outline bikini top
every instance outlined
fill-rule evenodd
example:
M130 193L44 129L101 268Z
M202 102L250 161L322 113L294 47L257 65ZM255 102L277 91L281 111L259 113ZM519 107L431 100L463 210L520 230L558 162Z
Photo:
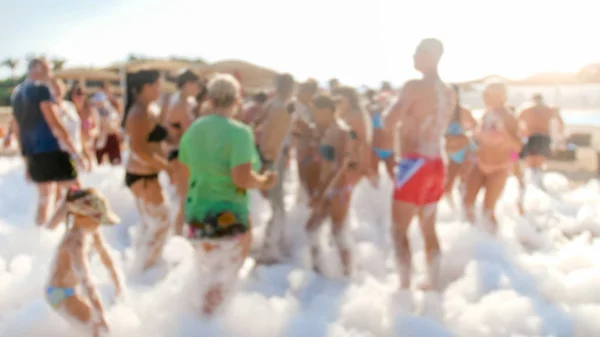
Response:
M148 143L165 141L166 140L168 136L168 132L166 128L159 124L158 123L148 135L147 139Z
M320 144L319 148L319 152L322 158L327 161L334 161L336 158L336 150L334 146L329 144ZM351 139L356 139L357 135L354 131L350 130L347 133Z
M448 135L455 136L459 136L463 134L462 126L461 126L460 122L455 120L456 121L452 121L448 126L446 134Z
M381 114L382 113L376 113L372 115L372 124L374 129L382 129L383 127L383 120Z

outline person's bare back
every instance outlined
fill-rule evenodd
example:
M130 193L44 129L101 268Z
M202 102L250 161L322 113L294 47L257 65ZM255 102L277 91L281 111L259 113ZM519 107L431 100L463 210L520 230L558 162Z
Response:
M401 155L409 153L417 153L429 156L439 156L442 152L442 138L452 116L456 98L453 90L441 81L423 80L412 81L410 91L411 103L403 119L400 124L400 133L401 145L400 149Z
M539 104L529 108L521 112L519 119L525 123L526 129L529 135L535 134L550 135L550 121L557 116L557 110L543 104Z
M277 159L281 147L285 139L292 121L292 115L286 110L291 100L285 100L279 97L275 97L265 104L264 110L264 118L258 127L261 132L261 136L258 142L259 148L264 159L271 162Z
M59 245L57 255L56 253L54 270L51 274L48 284L49 284L55 287L66 288L71 288L78 285L79 281L75 273L72 261L72 256L77 255L82 256L88 242L84 242L85 238L84 236L69 232Z

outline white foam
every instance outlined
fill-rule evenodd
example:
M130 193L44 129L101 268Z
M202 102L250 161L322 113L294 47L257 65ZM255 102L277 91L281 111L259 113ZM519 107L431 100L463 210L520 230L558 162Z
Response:
M383 178L379 191L363 181L357 188L350 217L357 273L351 281L340 278L339 258L334 250L325 248L322 255L328 279L302 268L305 239L299 236L308 215L307 207L293 204L295 193L289 192L288 238L297 252L293 265L258 266L240 281L228 305L213 319L202 318L186 304L186 280L192 269L192 247L182 238L174 237L167 242L160 271L144 280L127 279L125 300L114 302L111 279L95 255L90 262L92 274L107 310L107 319L114 337L217 336L293 336L466 336L542 336L589 337L600 331L600 240L593 237L600 229L598 182L593 181L570 192L563 176L551 173L545 180L550 192L560 195L560 199L550 196L530 185L525 207L536 215L523 219L516 215L516 185L511 178L498 205L499 239L494 238L461 222L460 209L452 210L445 201L441 202L438 214L442 250L441 277L445 290L439 294L397 290L398 282L389 241L390 181ZM52 256L64 229L48 232L35 227L33 219L35 195L33 187L25 183L22 162L15 158L0 158L0 332L0 336L54 337L70 335L69 327L43 300L43 288ZM83 177L84 184L97 187L105 193L124 223L103 230L116 265L121 270L133 259L128 229L139 224L132 194L123 185L123 168L100 166L95 172ZM253 191L254 245L261 245L265 222L270 212L264 201ZM409 232L417 280L424 274L423 245L418 226L414 224ZM325 244L330 234L327 222L322 233ZM297 184L292 173L286 189L294 188ZM564 232L568 235L561 241L554 236ZM548 212L552 217L545 223Z

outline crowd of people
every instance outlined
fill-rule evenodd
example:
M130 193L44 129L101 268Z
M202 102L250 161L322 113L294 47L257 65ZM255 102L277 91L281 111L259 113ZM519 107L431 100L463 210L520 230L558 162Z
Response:
M58 250L47 288L48 303L82 332L97 336L109 329L97 293L90 281L87 259L90 244L99 254L120 294L123 282L106 251L99 226L120 223L100 191L81 185L77 175L102 163L107 156L111 165L121 165L123 148L127 150L124 182L135 200L140 219L135 242L136 265L140 273L157 265L169 235L184 235L194 247L197 265L194 283L203 285L197 297L203 314L210 315L221 306L251 250L252 240L248 190L259 189L273 211L266 225L265 243L254 258L258 264L284 263L292 254L285 230L286 218L284 176L290 165L297 165L300 199L312 209L305 229L313 270L320 272L319 228L328 221L345 276L353 275L353 246L347 223L354 188L364 178L376 188L385 174L393 181L391 231L401 288L411 288L411 254L407 229L416 215L425 241L427 280L418 287L430 290L439 289L440 249L435 225L438 202L446 196L453 206L456 180L468 223L484 225L493 235L498 227L493 211L509 175L515 174L526 194L520 163L526 163L538 183L558 128L560 134L563 129L558 110L547 106L539 94L532 105L519 113L507 105L507 87L498 83L488 84L482 95L487 110L479 120L460 104L460 88L443 82L437 72L444 45L437 39L424 39L414 53L414 65L423 78L407 81L399 91L387 86L362 93L333 79L324 90L312 78L297 85L291 74L280 74L275 77L274 90L244 97L240 82L232 75L218 73L205 80L188 70L181 72L177 80L178 91L165 99L161 89L161 77L158 71L144 70L128 74L123 107L107 86L89 96L82 85L75 84L67 91L63 82L54 78L46 60L36 58L29 63L27 79L14 90L12 101L14 120L4 142L16 135L26 166L26 176L38 189L37 225L53 229L63 222L68 226ZM168 207L165 191L158 178L161 172L167 173L177 200ZM483 188L482 219L475 220L475 198Z

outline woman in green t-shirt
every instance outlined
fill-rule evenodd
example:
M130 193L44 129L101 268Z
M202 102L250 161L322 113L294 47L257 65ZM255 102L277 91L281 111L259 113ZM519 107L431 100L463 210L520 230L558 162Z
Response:
M188 225L187 235L197 250L199 259L198 278L194 280L204 293L203 313L210 314L221 304L225 291L237 280L237 274L250 250L251 242L248 189L268 189L274 184L276 175L272 171L259 175L260 161L254 146L253 132L250 127L233 119L241 104L240 84L231 75L217 74L207 84L207 98L210 102L211 111L193 123L182 136L179 149L179 161L187 167L188 181L188 190L185 206L185 215Z

